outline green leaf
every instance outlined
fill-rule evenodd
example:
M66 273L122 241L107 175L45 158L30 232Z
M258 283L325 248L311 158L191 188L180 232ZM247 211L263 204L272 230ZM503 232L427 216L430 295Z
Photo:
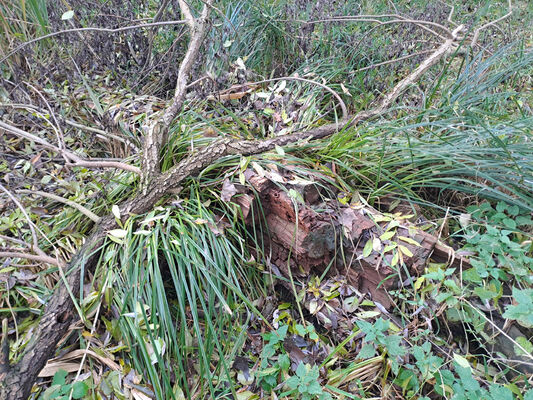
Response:
M278 358L278 363L282 371L288 371L291 365L289 356L286 354L280 354Z
M302 377L306 376L307 370L306 364L305 364L302 362L301 361L296 370L296 372L297 376Z
M295 389L299 385L300 381L298 377L296 376L292 376L286 381L287 387L288 385L291 389Z
M371 254L373 247L373 239L369 239L366 243L363 249L363 257L367 257Z
M503 224L507 227L511 229L516 229L517 225L515 221L514 220L509 218L505 218L504 220L503 218Z
M365 343L359 352L358 354L358 358L363 359L367 359L373 357L375 354L375 346L369 343Z
M520 347L515 345L513 350L517 353L515 354L527 356L533 353L533 345L526 337L520 336L516 338L516 342L527 352L524 352Z
M64 370L60 369L55 373L52 381L52 385L57 385L64 386L66 382L66 377L68 374L68 372Z
M40 399L44 400L48 400L57 399L59 395L60 397L61 391L61 385L53 385L48 388L45 391L40 398Z
M380 236L380 238L382 241L386 240L390 240L396 233L395 229L384 233Z
M417 246L421 246L417 241L409 237L402 236L398 236L399 239L410 244Z
M89 387L83 382L78 381L73 384L72 389L73 389L72 393L72 397L75 399L80 399L87 395Z
M408 257L413 257L413 253L405 246L401 245L398 245L398 250L402 252L401 253L407 256Z

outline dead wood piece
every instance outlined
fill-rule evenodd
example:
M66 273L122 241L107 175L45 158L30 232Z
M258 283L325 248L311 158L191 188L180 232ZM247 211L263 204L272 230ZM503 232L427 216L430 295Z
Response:
M437 237L416 228L408 221L404 221L396 229L394 241L380 240L380 246L396 243L405 249L402 260L406 270L391 267L394 254L389 251L383 255L379 249L363 258L363 249L367 242L381 236L388 223L375 223L374 218L383 214L367 207L354 208L335 202L328 203L328 207L320 205L320 211L315 211L310 204L298 204L288 195L289 189L293 189L292 185L287 184L285 188L275 185L265 178L256 176L248 171L247 178L257 192L267 227L264 231L263 241L269 246L270 261L287 276L289 267L293 276L306 277L310 274L319 274L330 266L330 275L343 274L351 284L364 293L370 293L373 299L389 309L393 304L387 292L397 289L410 278L420 276L431 257L436 257L438 261L458 262L468 267L468 261L459 257L452 259L453 250L439 242ZM249 213L247 224L251 225L252 218ZM255 217L254 224L259 221Z

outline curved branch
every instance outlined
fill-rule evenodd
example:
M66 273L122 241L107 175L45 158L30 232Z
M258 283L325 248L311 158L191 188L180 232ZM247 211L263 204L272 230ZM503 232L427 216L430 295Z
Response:
M348 111L346 105L338 93L334 90L328 86L319 82L299 77L288 76L286 77L274 78L258 81L252 82L248 82L244 84L236 85L232 86L231 89L235 89L244 87L252 85L258 85L263 83L279 81L287 80L300 81L316 85L331 93L337 100L341 108L342 112L342 121L348 120Z
M471 43L472 48L476 45L480 32L485 29L491 26L493 26L502 21L506 19L510 16L512 15L512 1L508 0L508 11L506 14L499 18L495 20L489 22L476 29L475 29Z
M97 223L100 221L100 217L88 209L81 205L71 200L69 200L51 193L41 191L37 191L27 190L18 190L17 193L30 194L34 194L51 199L56 201L70 206L75 208L94 222Z
M182 107L185 97L190 73L193 65L197 58L205 34L210 7L214 0L207 0L204 5L201 15L197 20L194 20L187 5L184 1L180 0L179 3L186 18L190 29L191 37L187 51L179 67L174 96L169 107L166 110L161 119L147 127L145 137L143 148L142 173L143 178L142 181L143 190L147 188L151 179L160 173L160 166L159 159L161 150L168 137L168 132L170 125Z
M112 29L110 28L99 28L95 27L79 28L68 29L47 34L23 43L10 52L0 60L0 64L13 55L25 47L31 44L53 37L65 34L76 32L98 32L115 33L142 28L155 27L159 26L174 25L186 23L186 21L182 20L177 20L173 21L166 21L142 24L135 25Z
M93 161L84 159L73 152L66 149L62 149L35 135L15 127L0 120L0 128L18 136L36 142L45 148L56 152L60 154L68 160L67 165L74 166L82 166L90 168L115 168L133 172L140 175L142 171L138 167L121 162L113 161Z

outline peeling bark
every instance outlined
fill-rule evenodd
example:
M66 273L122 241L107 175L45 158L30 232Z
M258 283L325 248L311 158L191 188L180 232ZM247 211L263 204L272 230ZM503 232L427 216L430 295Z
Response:
M390 308L392 304L387 291L398 288L407 277L401 277L395 269L390 267L393 256L392 251L383 255L378 251L373 251L368 257L363 257L363 249L368 240L379 238L388 223L375 223L372 216L383 216L378 211L365 207L352 208L334 201L314 206L317 198L311 194L306 196L304 189L289 184L283 189L264 178L252 175L249 180L259 195L263 215L252 222L252 215L248 213L248 226L258 222L263 217L266 224L263 237L271 262L287 276L290 267L292 275L306 278L310 274L319 275L330 265L329 276L345 275L350 283L364 293L368 293L386 308ZM403 261L411 276L417 277L422 273L430 258L440 261L450 261L454 250L440 242L438 238L414 227L406 220L396 230L396 238L400 236L414 240L418 245L394 239L407 249L413 256L403 256ZM303 193L307 203L296 206L287 193L290 188ZM456 257L451 264L462 264L465 269L470 266L467 259ZM393 242L385 240L382 246Z

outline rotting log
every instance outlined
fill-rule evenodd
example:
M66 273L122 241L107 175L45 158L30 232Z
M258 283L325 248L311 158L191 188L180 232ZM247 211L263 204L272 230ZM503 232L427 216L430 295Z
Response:
M292 276L306 277L311 274L320 275L327 267L329 276L344 275L349 283L363 293L369 293L373 299L388 309L393 305L387 291L399 288L408 277L393 267L393 252L373 251L364 258L363 253L364 246L368 241L381 236L388 222L378 222L383 215L371 207L360 204L356 206L345 205L335 200L322 202L313 185L276 184L267 178L259 176L248 170L245 175L257 194L257 199L261 204L262 213L250 213L253 195L249 193L237 198L249 226L263 221L267 225L263 231L263 240L267 247L271 265L275 265L286 277L290 267ZM421 274L430 259L439 262L448 262L453 266L471 267L467 259L460 256L455 256L452 248L440 242L437 237L417 228L407 220L402 220L396 231L395 238L401 237L411 239L399 242L408 250L401 258L411 277L416 277ZM299 193L305 204L300 204L288 195L291 189ZM380 240L380 246L394 244L393 240Z

